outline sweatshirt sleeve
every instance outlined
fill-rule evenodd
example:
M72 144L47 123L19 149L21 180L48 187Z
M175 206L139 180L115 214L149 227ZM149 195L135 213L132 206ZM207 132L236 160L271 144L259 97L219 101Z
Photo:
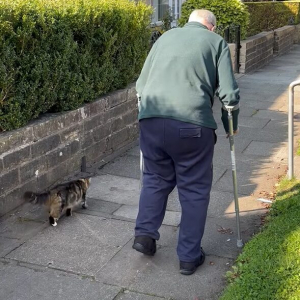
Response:
M224 106L234 106L233 110L238 109L239 105L240 98L239 93L239 89L233 73L232 65L229 47L224 41L225 44L218 61L218 84L219 82L218 92L219 98L223 105Z
M223 107L222 107L221 111L222 117L222 122L226 133L230 132L229 131L228 116L228 112L225 107L228 106L232 106L233 108L232 112L233 122L233 129L235 132L238 128L239 103L240 100L239 89L233 73L231 58L230 51L228 45L224 42L225 46L222 51L218 63L218 80L219 84L218 91L218 95Z

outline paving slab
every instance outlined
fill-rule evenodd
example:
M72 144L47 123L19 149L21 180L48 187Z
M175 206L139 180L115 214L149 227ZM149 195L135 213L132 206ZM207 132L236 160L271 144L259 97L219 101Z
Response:
M283 112L278 111L264 110L260 109L254 116L253 114L253 118L263 119L272 120L286 120L287 118L287 114Z
M166 248L162 248L153 258L146 258L141 255L140 259L148 260L148 264L146 263L144 269L140 272L138 272L134 282L130 284L129 289L140 293L153 294L157 296L169 298L176 300L199 299L214 300L218 299L223 289L225 278L219 274L224 274L229 270L233 260L228 258L222 258L214 256L207 256L204 264L191 276L182 276L179 272L179 263L175 250Z
M140 177L140 160L139 156L128 155L124 155L107 164L98 171L98 174L108 174L120 176L131 177L129 178L139 179Z
M117 205L113 207L115 207L119 204L134 206L138 206L139 202L140 192L140 182L139 180L127 177L116 176L107 174L103 174L93 178L92 182L87 194L87 198L95 199L91 201L91 210L104 211L101 209L101 205L106 202L114 203ZM178 192L176 188L170 193L167 209L171 211L181 211L181 209L178 198ZM97 203L96 200L105 201ZM90 208L88 206L88 211Z
M2 220L0 223L0 237L12 238L21 240L25 240L35 235L47 226L48 221L48 217L46 214L42 222L39 218L32 218L29 216L24 215L20 213L17 213L10 216L12 217Z
M204 235L202 241L202 246L205 251L208 255L212 255L220 257L225 257L234 259L241 253L242 249L237 247L237 236L236 217L235 213L226 215L226 217L220 217L214 218L208 217L206 223ZM241 236L244 243L248 241L252 238L253 234L258 232L261 225L261 216L264 216L266 212L266 208L265 210L253 211L245 213L241 212L240 215L240 224Z
M241 162L237 168L237 174L238 192L239 196L247 196L256 194L260 191L266 191L270 192L273 191L274 184L278 181L280 177L286 174L287 168L286 164L278 163L274 162L271 166L269 163L263 164L260 166L250 166L246 164L241 164ZM220 180L213 186L213 190L232 192L233 188L232 177L231 171L228 170Z
M4 257L6 255L16 248L20 246L23 243L18 239L13 238L9 238L1 237L0 235L0 257Z
M221 153L226 152L230 155L230 145L229 140L223 132L223 129L220 128L216 131L218 136L217 139L217 144L216 144L214 152L214 156L216 156L220 154ZM251 139L244 134L242 129L241 131L240 129L240 133L237 134L234 139L235 143L235 153L241 153L247 148L251 141Z
M280 96L273 96L263 99L253 99L253 95L249 95L250 100L244 97L243 106L252 108L258 110L263 110L280 111L285 104L286 106L285 100ZM239 125L241 120L242 121L246 117L243 117L239 119ZM263 120L259 121L262 122L262 121ZM257 117L256 120L257 122Z
M139 198L140 182L139 180L127 177L116 176L107 174L103 174L93 178L91 185L87 193L88 198L98 199L106 201L120 204L133 205L138 205Z
M114 300L159 300L166 299L166 298L151 296L152 295L147 295L134 292L131 292L127 290L125 290L122 294L118 295L118 297Z
M113 213L114 216L118 216L123 217L134 220L136 220L136 219L138 212L138 206L122 205L118 210ZM166 213L163 222L164 225L178 226L180 222L181 217L181 213L180 212L172 211L166 211Z
M133 238L96 274L96 278L100 281L110 284L115 284L124 287L129 287L131 283L133 283L138 273L142 272L148 265L150 257L142 255L138 252L133 249L132 250ZM178 228L176 227L163 225L159 230L160 238L157 242L157 251L164 251L161 249L167 248L171 251L176 252L177 241L178 235Z
M108 285L87 278L72 276L71 274L67 274L50 270L36 270L20 266L0 263L0 281L1 299L10 300L51 300L55 299L60 300L72 300L76 299L89 300L113 300L119 293L122 288Z
M133 223L108 219L87 215L79 214L74 214L72 217L60 219L57 227L50 226L5 257L16 260L64 270L93 276L109 260L130 240L133 234Z
M240 163L245 164L243 163L248 164L253 166L257 165L261 165L263 163L270 161L270 157L264 156L245 155L244 152L240 153L235 151L235 155L236 165L239 165ZM223 166L231 170L231 165L232 163L231 158L231 154L228 148L224 151L216 151L213 161L214 166ZM250 141L246 141L250 144L252 142ZM245 152L246 150L248 148L245 148Z
M213 189L211 192L210 203L208 209L208 217L223 217L227 215L235 214L234 196L233 192L227 192L215 190ZM255 211L264 210L265 206L259 201L256 201L258 197L248 196L239 196L239 208L241 213L245 212L251 212Z
M191 276L183 276L179 274L179 265L176 250L176 244L172 247L160 247L154 257L145 256L135 251L131 248L131 244L127 244L97 275L96 278L108 284L115 283L132 291L140 293L149 294L156 297L165 297L168 299L180 300L193 299L198 296L201 299L217 299L217 296L222 289L220 283L224 284L224 278L219 274L224 274L229 268L233 261L231 258L222 258L208 255L205 263L196 273ZM214 286L213 296L204 288L206 284Z
M274 143L255 141L251 141L251 142L245 150L244 153L246 155L250 155L265 156L267 157L276 150L275 149L281 147L278 147L278 143Z
M255 129L257 128L253 128L243 127L243 128L239 133L239 135L249 139L249 141L255 140L256 141L268 142L273 143L279 143L287 141L287 138L288 132L283 132L282 135L277 132L279 131L275 129L277 128L272 128L267 126L260 130Z
M100 212L102 213L109 214L113 214L115 211L121 207L121 204L119 204L107 201L99 200L100 199L87 198L87 202L88 206L87 209L81 209L80 211L78 210L80 213L88 213L92 211Z
M127 152L127 155L130 155L139 157L140 155L140 146L138 145L134 147Z
M268 123L269 121L268 119L264 119L258 120L252 117L243 117L239 119L239 127L247 127L261 129L265 127Z

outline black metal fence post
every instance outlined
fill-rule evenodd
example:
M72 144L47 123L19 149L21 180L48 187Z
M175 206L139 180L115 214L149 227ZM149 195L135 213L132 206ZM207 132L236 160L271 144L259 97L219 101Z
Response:
M225 42L229 42L230 34L230 30L228 26L224 31L224 39L227 41Z
M236 29L236 39L235 56L235 72L238 73L239 73L240 65L240 56L241 42L240 44L241 39L241 35L240 26L237 26Z

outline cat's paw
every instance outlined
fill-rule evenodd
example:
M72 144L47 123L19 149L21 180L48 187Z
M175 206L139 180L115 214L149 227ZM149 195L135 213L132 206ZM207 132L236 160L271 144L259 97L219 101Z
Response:
M55 227L56 225L57 227L57 222L52 223L54 224L50 224Z
M85 203L83 203L82 206L83 209L87 209L88 207L89 206Z

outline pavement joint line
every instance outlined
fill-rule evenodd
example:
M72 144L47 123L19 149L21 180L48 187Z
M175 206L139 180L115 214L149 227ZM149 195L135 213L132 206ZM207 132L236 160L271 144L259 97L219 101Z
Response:
M135 293L140 295L156 297L156 298L168 300L173 300L173 298L168 297L168 298L156 295L157 294L143 293L142 293L139 291L128 288L123 288L123 290L119 292L113 300L118 300L118 298L121 294L120 293L126 294L126 292L130 292Z
M223 187L219 188L214 186L213 190L215 191L224 192L229 192L231 192L226 190L224 191L224 188ZM238 191L238 197L242 197L246 196L245 197L249 196L249 193L245 193ZM253 192L251 194L255 192L253 190ZM215 185L217 183L216 181Z
M211 255L206 253L206 258L208 257L212 258L213 257L223 259L227 259L231 261L233 263L235 262L236 258L228 257L229 256L224 256L212 254ZM242 251L239 247L240 252ZM205 252L205 249L204 250Z
M123 288L121 288L121 289L118 293L112 300L117 300L122 293L123 295L123 293L125 289ZM112 286L114 286L113 284Z
M269 119L269 121L264 125L262 129L263 129L273 120Z
M76 211L75 213L81 214L86 215L84 214L96 217L100 217L104 218L109 219L120 221L123 221L131 223L135 223L136 220L134 219L124 217L120 216L112 215L110 214L97 211L79 210L81 211ZM168 226L177 228L180 225L176 226L167 224L164 224L164 226ZM92 213L92 212L96 212L97 214ZM174 212L179 212L177 211L171 211ZM172 210L168 210L166 211L170 211Z
M19 241L22 239L17 238L9 237L1 235L0 234L0 238L4 238L13 240L17 240Z
M101 174L97 174L96 178L97 177L105 175L107 175L119 177L130 179L138 180L140 179L132 176L125 175L123 176L117 175L114 173L102 172Z
M241 153L242 153L243 155L244 151L246 151L246 150L250 145L253 141L252 139Z
M264 208L258 208L260 209L245 210L241 211L243 210L239 210L240 215L242 213L254 212L261 211L268 211L268 209ZM221 217L226 217L228 215L234 215L237 213L235 212L228 212L230 213L226 213L220 216L207 216L207 218L212 219L217 219Z
M81 214L92 215L90 216L100 217L108 219L111 219L121 221L125 221L131 223L135 223L135 219L126 218L126 217L117 216L101 212L95 211L90 211L84 210L86 211L77 211L77 213ZM90 212L97 212L97 214L94 214Z
M131 241L132 241L133 237L133 235L121 248L120 246L118 250L102 267L101 267L98 272L102 270L117 254Z
M112 218L113 216L107 213L102 212L98 211L90 210L86 209L84 210L79 210L74 212L80 214L84 215L88 215L102 218L107 219L114 219ZM98 213L96 214L92 213L94 212Z
M118 205L119 205L121 206L117 208L113 211L112 212L111 214L115 213L115 212L123 206L126 204L124 204L118 203L105 200L101 199L102 198L96 199L98 198L87 197L87 203L89 203L89 200L97 201L101 201L106 203L109 204L114 203ZM104 212L103 214L105 214Z
M214 186L224 177L228 170L229 169L226 169L215 183L213 186Z
M50 271L48 270L56 271L67 274L72 275L74 275L82 278L86 278L90 279L94 281L101 282L96 280L95 276L77 272L72 271L59 268L60 267L54 267L47 265L42 265L34 263L22 261L16 259L10 258L3 258L6 260L0 259L0 261L5 264L22 267L36 271L45 272Z
M24 240L21 244L15 247L7 253L5 254L4 258L7 258L5 257L14 251L19 248L24 244L27 242L25 241Z
M115 212L121 208L125 206L125 204L121 204L121 206L120 207L115 209L111 214L114 215Z

